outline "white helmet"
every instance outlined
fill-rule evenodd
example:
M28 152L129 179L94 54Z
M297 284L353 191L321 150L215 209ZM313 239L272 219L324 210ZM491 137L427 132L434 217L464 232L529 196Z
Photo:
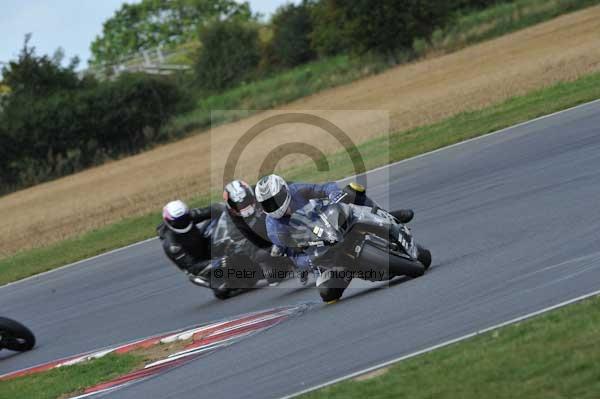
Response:
M177 233L182 234L189 232L192 229L193 225L190 208L182 201L177 200L168 203L163 209L163 219L168 228Z
M247 218L255 214L255 210L256 200L254 194L254 192L248 183L242 180L234 180L225 186L223 194L223 198L229 211L235 215Z
M291 197L289 193L288 185L283 178L275 174L271 174L260 179L256 185L255 192L256 199L261 205L264 211L271 216L278 219L284 216L291 202Z

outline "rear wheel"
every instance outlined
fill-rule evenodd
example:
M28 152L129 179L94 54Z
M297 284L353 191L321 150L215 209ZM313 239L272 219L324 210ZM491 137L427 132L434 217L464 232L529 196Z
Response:
M29 329L23 325L11 319L0 317L0 348L5 348L16 351L27 351L31 349L35 346L35 337Z

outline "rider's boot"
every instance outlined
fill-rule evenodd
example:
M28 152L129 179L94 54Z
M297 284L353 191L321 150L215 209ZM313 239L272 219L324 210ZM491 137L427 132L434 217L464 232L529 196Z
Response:
M307 284L309 276L309 270L307 269L300 271L300 272L299 278L301 285L305 286Z
M400 223L405 224L409 222L413 219L414 215L414 214L413 210L409 209L402 209L390 212L390 214L396 218Z

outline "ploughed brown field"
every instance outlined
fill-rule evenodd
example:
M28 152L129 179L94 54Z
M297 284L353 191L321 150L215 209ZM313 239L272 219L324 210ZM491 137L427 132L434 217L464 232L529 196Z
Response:
M124 217L160 209L165 202L174 198L190 198L219 189L223 165L233 146L248 129L268 116L287 110L307 110L329 119L345 131L355 143L383 134L388 130L397 131L435 122L464 111L481 108L559 81L573 80L583 75L600 70L600 7L593 7L454 53L394 68L381 74L299 100L277 110L257 114L238 122L221 126L208 133L198 134L178 142L162 146L142 154L111 163L0 198L0 257L24 249L49 244L116 221ZM254 181L266 155L282 143L308 143L328 152L340 149L340 144L321 130L298 124L287 124L269 129L254 140L244 150L236 170L236 176ZM304 155L288 155L277 164L283 167L308 160Z

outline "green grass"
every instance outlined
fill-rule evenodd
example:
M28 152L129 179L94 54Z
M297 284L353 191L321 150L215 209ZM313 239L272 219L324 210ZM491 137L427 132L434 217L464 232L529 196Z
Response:
M571 82L560 83L551 87L509 100L503 103L480 110L461 114L436 124L407 131L394 133L389 136L377 138L363 143L358 146L368 170L373 168L452 144L576 105L600 98L600 73L596 73ZM124 220L120 222L50 246L22 252L16 255L0 260L0 285L17 280L147 238L155 235L154 229L160 220L160 216L158 212ZM334 180L353 174L353 169L345 153L329 155L330 172L318 174L320 179ZM313 180L314 166L311 162L284 172L285 176L296 181ZM192 205L200 206L208 203L208 196L192 200Z
M201 94L194 110L175 117L163 128L164 137L178 138L192 131L233 121L248 116L248 111L269 109L321 91L357 80L361 78L379 73L400 63L412 61L433 52L437 54L450 52L549 20L560 15L582 9L593 5L600 4L600 0L516 0L478 11L472 11L458 16L445 28L436 30L430 40L416 39L412 50L397 54L394 59L373 55L367 55L360 57L351 57L344 55L318 60L278 73L266 78L248 82L218 94ZM243 110L238 113L229 112L211 120L211 110Z
M52 245L21 252L7 258L0 260L0 285L15 281L56 268L75 261L86 258L151 237L160 220L160 213L157 212L139 217L131 218L110 225L103 228L86 233L76 238L68 239Z
M455 22L445 28L436 30L429 43L422 40L415 41L415 48L420 53L425 53L430 50L440 50L444 52L453 51L483 41L498 37L554 18L561 15L595 5L600 4L599 0L516 0L512 2L505 2L478 12L464 14L458 17Z
M600 391L600 298L595 298L562 308L533 319L492 331L468 340L413 358L397 363L382 375L361 381L347 381L301 396L306 399L367 398L458 398L465 399L496 398L538 398L542 399L575 398L598 398Z
M22 377L0 382L0 399L54 399L79 392L86 388L127 373L139 366L142 361L141 357L129 354L117 355L111 354L101 358L90 361L83 364L57 368L44 373Z
M75 238L65 240L52 245L21 252L9 257L0 260L0 285L15 281L50 270L54 269L75 261L87 258L155 236L155 229L161 221L161 213L158 211L144 215L125 219L121 221L87 233ZM200 197L190 201L190 206L200 206L209 202L208 197Z
M600 297L595 297L548 313L521 323L513 324L399 363L387 369L384 374L361 381L350 380L301 396L306 399L335 398L445 398L478 399L484 397L511 398L597 398L600 391L600 340ZM0 399L18 398L55 399L130 372L143 362L141 356L127 355L111 355L80 365L58 368L45 373L0 382Z

